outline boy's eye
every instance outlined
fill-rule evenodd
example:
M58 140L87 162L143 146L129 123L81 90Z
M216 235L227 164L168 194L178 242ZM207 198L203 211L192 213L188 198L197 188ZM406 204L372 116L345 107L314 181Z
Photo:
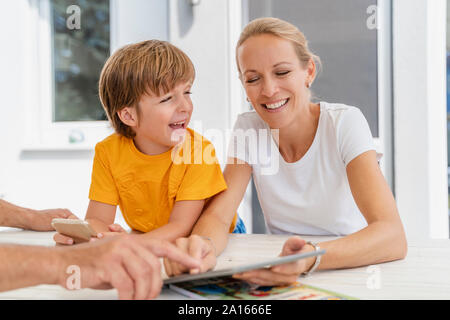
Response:
M167 102L168 101L173 97L170 96L160 101L160 103Z

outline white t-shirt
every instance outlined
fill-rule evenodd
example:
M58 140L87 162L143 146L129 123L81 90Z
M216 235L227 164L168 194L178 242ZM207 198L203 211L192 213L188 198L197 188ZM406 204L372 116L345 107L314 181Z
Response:
M228 156L250 163L259 200L265 219L267 228L270 233L279 234L283 233L309 235L346 235L358 231L367 226L367 222L359 210L351 193L346 172L346 165L357 156L369 150L375 150L372 134L365 118L359 109L351 106L320 102L320 114L317 131L312 144L304 156L295 163L287 163L280 154L269 127L254 111L241 114L237 119L229 147ZM242 133L246 138L242 140Z

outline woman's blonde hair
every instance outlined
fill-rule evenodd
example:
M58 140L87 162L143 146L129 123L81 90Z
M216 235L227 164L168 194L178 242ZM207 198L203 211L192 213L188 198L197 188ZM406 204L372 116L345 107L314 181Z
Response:
M125 46L116 51L106 62L102 70L99 81L99 94L100 100L115 131L124 136L132 139L135 135L134 131L120 120L117 112L126 107L135 107L139 116L140 112L138 103L142 95L147 94L159 96L165 94L174 88L178 83L193 81L195 76L194 66L188 56L182 51L166 41L154 40L149 40Z
M296 53L303 67L306 68L310 60L312 59L316 65L316 67L320 68L321 64L320 58L311 52L308 46L308 43L304 35L297 27L286 21L277 18L267 17L259 18L252 21L244 28L240 35L236 48L236 61L239 73L241 73L238 60L238 49L249 37L265 34L269 34L291 41L294 47Z

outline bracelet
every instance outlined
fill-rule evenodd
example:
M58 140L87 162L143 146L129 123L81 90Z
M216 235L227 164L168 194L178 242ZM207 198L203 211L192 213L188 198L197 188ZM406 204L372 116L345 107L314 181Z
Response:
M302 275L306 277L309 276L316 270L320 263L321 259L321 255L317 255L316 258L314 265L307 271L302 273ZM320 247L315 243L309 241L305 244L309 244L314 247L315 251L319 251L320 249Z
M201 238L205 240L209 240L210 241L212 246L214 250L214 255L217 256L217 251L213 241L210 237L204 236L200 236Z

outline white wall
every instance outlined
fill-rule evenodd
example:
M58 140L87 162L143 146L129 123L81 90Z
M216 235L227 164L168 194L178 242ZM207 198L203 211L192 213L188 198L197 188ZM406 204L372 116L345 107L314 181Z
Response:
M439 237L448 238L445 105L445 0L395 0L393 4L393 40L395 167L396 200L409 237ZM27 0L7 1L0 11L0 36L2 40L0 66L1 115L0 192L7 200L23 206L36 208L65 207L83 218L87 207L93 151L22 151L21 142L25 131L26 103L33 103L32 92L27 91L27 67L22 61L28 47L23 39L26 32L27 20L26 14ZM241 110L240 84L236 84L233 49L237 29L232 20L240 20L239 1L204 0L197 6L191 8L188 1L169 0L170 21L169 36L173 43L188 53L195 65L197 73L196 83L193 89L194 112L193 121L194 129L231 129L236 114ZM218 157L223 163L225 156L225 145L223 141L213 141L217 148ZM239 210L244 214L247 224L251 225L249 201L244 203ZM230 25L234 25L234 31L230 33Z
M395 159L395 179L397 204L409 238L449 238L447 183L446 104L445 90L446 76L445 46L446 0L427 1L423 0L395 0L393 4L393 60Z
M22 148L27 118L31 121L39 121L30 115L27 103L33 110L37 110L31 97L40 85L27 80L28 71L24 61L29 45L23 40L27 38L27 20L28 0L18 0L5 3L0 11L0 37L2 41L0 65L0 86L2 101L0 108L3 122L0 128L1 145L0 162L0 193L7 200L19 205L40 209L58 207L68 208L80 217L84 217L88 202L88 195L93 155L93 150L31 150L24 152ZM113 49L130 42L158 37L165 38L168 34L173 43L185 51L191 58L196 68L197 76L193 97L195 109L192 122L193 128L208 133L206 129L231 129L236 115L240 110L240 106L230 106L230 100L241 102L240 91L236 87L237 74L234 82L230 80L230 64L235 62L229 57L230 39L234 37L229 32L228 26L230 22L229 7L233 7L232 2L217 0L201 1L199 6L191 7L187 1L169 1L167 6L156 7L145 0L144 9L140 7L144 0L133 0L131 7L141 9L140 18L132 18L130 12L130 3L123 9L124 0L115 1L112 19L118 22L117 27L119 31L113 39ZM158 19L170 8L171 24L162 28L152 28L152 23L161 23L160 19L151 20L150 13L158 14ZM221 139L212 140L217 147L217 155L223 166L225 158L226 141ZM247 226L251 225L249 205L244 204L239 210L241 214L245 212ZM239 1L234 1L234 10L240 11ZM241 20L239 15L233 19Z
M41 209L53 207L62 207L70 209L83 217L87 206L87 198L91 168L92 152L33 152L23 153L21 148L25 127L26 109L25 104L30 93L26 91L27 83L26 75L27 71L24 61L27 45L23 40L27 27L26 14L28 5L26 0L19 0L6 2L0 12L0 37L2 41L0 65L1 74L0 79L0 87L2 99L0 107L2 118L2 124L0 128L1 146L0 167L0 194L4 194L4 199L20 205Z
M192 6L186 1L170 0L170 41L184 51L192 60L196 70L196 77L192 92L194 110L190 126L212 141L216 149L217 156L223 168L226 160L227 136L222 133L231 131L238 113L244 112L244 101L236 67L234 50L241 30L241 11L240 1L236 0L223 1L219 0L200 1L200 5ZM245 198L238 211L245 223L248 230L251 230L251 189L249 185Z

